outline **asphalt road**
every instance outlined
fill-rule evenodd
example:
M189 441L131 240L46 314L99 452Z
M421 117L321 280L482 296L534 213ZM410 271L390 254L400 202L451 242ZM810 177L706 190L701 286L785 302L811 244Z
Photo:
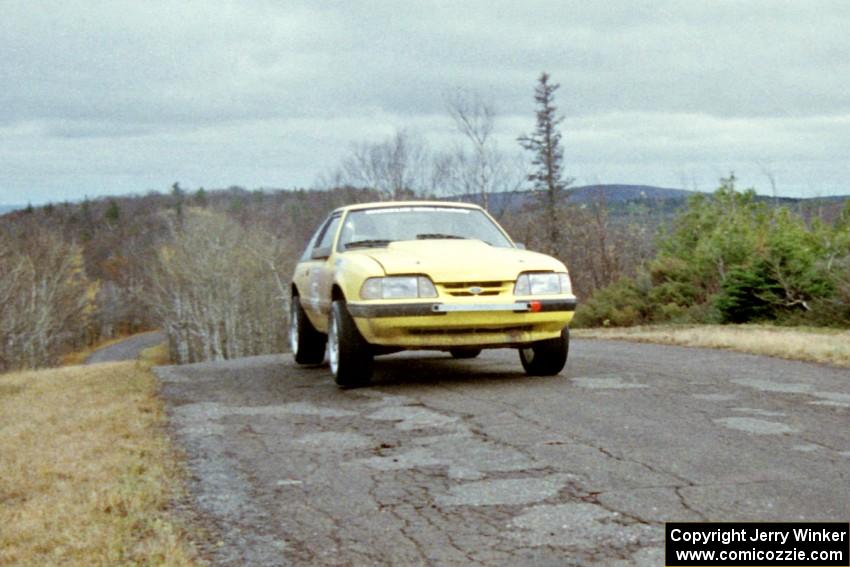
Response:
M455 361L446 355L405 353L379 359L375 385L343 392L332 383L327 368L300 369L285 355L159 369L174 434L187 454L192 477L192 503L212 532L204 552L219 565L663 565L663 521L850 521L850 371L729 352L620 342L575 340L565 373L552 378L528 378L523 374L515 351L489 351L472 361Z
M132 360L136 359L143 350L161 343L164 339L164 335L160 332L156 331L141 333L131 336L121 341L99 349L94 352L86 359L85 364L91 364L105 362Z

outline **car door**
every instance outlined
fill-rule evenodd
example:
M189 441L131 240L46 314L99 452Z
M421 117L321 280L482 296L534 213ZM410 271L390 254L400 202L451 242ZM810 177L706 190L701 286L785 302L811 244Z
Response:
M327 328L327 320L330 310L330 303L331 288L333 281L333 266L331 262L333 247L340 224L342 214L334 214L325 223L312 243L312 248L305 254L306 258L300 263L296 277L296 282L302 295L302 306L316 329L324 332Z

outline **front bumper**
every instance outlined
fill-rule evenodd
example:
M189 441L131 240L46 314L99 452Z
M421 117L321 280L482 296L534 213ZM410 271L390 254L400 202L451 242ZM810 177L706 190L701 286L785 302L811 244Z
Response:
M390 303L354 302L348 303L348 308L364 338L372 344L413 349L443 349L459 347L512 347L525 345L537 341L556 337L571 320L576 307L576 299L571 297L540 299L523 299L510 302L394 302Z
M577 302L575 298L569 299L549 299L516 301L511 303L451 303L429 302L381 304L369 303L348 303L348 310L354 318L373 318L441 315L451 313L491 312L514 313L541 312L575 312Z

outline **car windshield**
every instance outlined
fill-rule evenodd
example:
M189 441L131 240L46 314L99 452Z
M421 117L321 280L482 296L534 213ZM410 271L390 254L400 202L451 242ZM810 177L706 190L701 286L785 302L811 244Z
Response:
M512 247L511 242L491 219L480 210L456 207L424 206L402 206L351 211L347 216L339 240L339 250L349 250L361 247L387 246L390 242L404 240L445 239L476 239L498 247Z

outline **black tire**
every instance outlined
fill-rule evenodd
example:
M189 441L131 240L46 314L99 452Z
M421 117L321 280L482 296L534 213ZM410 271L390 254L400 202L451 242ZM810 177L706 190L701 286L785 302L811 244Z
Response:
M565 327L562 331L560 336L555 338L536 342L524 348L519 348L519 354L522 365L528 375L535 376L550 376L558 374L565 367L569 349L569 328Z
M475 358L481 354L482 349L464 348L466 349L452 349L449 351L452 357L456 359L470 359Z
M370 345L361 335L343 300L335 300L332 305L328 337L328 355L332 371L337 385L343 388L353 388L369 384L374 371L374 356Z
M301 306L299 296L293 296L291 300L290 321L290 346L296 363L304 365L317 365L323 363L327 337L315 329Z

